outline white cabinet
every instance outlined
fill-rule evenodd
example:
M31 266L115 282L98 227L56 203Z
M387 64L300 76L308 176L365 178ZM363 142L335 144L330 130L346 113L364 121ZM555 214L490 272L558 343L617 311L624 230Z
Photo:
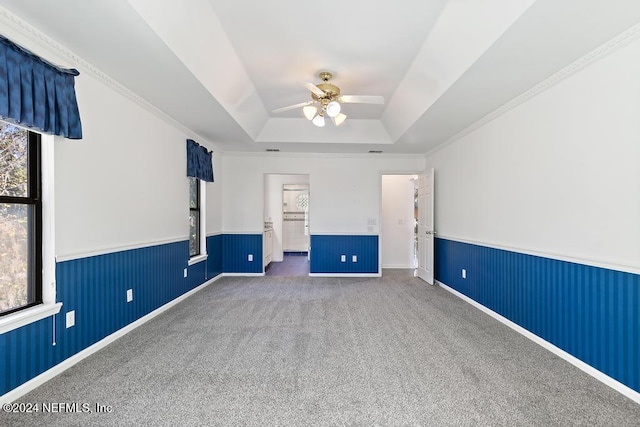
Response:
M283 227L282 231L283 241L283 252L307 252L309 246L308 223L307 212L292 212L283 214Z
M273 238L273 229L269 229L264 231L263 238L263 244L264 266L265 268L272 260Z

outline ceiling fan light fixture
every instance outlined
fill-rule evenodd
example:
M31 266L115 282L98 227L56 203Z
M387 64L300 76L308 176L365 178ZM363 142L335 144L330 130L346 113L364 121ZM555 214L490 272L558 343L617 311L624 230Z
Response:
M303 113L305 117L309 120L313 120L317 113L317 107L310 105L303 107Z
M335 101L332 101L327 104L325 109L328 116L332 118L333 118L339 115L341 110L341 107L339 102L334 100Z
M322 113L320 113L313 118L312 123L317 126L320 127L324 127L325 125L325 121L324 117Z
M313 123L316 127L324 127L326 123L326 117L329 117L335 126L341 126L345 121L347 116L341 112L341 103L348 103L373 104L384 104L384 97L380 96L364 95L341 95L341 89L337 86L330 82L333 73L326 71L321 71L319 76L323 83L316 84L305 82L301 84L311 92L311 100L283 107L273 110L274 114L302 107L304 116Z
M344 122L347 117L345 114L341 113L340 113L333 117L332 116L332 120L335 126L339 126L344 123Z

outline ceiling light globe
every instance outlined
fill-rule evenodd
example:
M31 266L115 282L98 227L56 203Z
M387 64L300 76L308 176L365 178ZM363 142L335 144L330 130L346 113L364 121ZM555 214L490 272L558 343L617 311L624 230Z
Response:
M317 111L317 107L310 105L303 107L303 113L308 120L312 120L316 115Z
M332 118L338 116L336 115L340 114L341 108L340 103L337 101L332 101L327 104L326 109L327 115Z
M312 123L317 126L320 127L324 127L325 125L325 120L323 116L323 115L320 114L313 118Z
M344 123L344 122L347 117L345 114L339 113L336 117L332 117L332 120L335 126L339 126Z

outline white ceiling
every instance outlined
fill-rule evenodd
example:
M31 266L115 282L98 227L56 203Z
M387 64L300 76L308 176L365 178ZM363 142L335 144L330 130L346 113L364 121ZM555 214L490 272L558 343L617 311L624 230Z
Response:
M297 0L246 1L232 0L0 0L0 5L38 29L202 137L212 141L223 151L263 151L269 147L291 152L345 153L382 150L386 153L426 153L516 97L640 21L640 0L406 0L394 2L379 0L352 0L312 2ZM343 126L318 128L303 118L301 109L275 114L271 110L311 99L301 82L319 83L318 72L328 70L344 94L385 96L385 105L343 104L343 112L349 117Z

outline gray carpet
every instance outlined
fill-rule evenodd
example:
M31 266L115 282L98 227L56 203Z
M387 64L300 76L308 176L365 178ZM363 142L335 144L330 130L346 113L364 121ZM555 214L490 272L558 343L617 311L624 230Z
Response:
M611 426L640 425L640 406L621 395L444 290L426 285L411 276L410 272L389 270L380 278L235 277L221 279L23 397L19 402L75 402L113 406L112 413L70 414L0 414L1 425L219 425L223 426L406 425L594 425Z

